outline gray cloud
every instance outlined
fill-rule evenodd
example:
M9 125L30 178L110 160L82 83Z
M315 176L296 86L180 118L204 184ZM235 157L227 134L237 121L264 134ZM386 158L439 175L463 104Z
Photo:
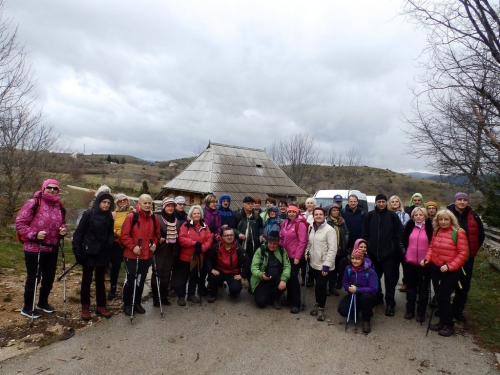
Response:
M403 171L423 169L423 161L411 159L406 146L401 113L408 113L412 96L408 88L416 74L413 57L417 56L423 45L422 35L396 17L401 1L360 1L343 4L327 1L310 3L287 1L268 2L262 1L122 1L6 0L5 14L19 24L19 37L26 45L39 82L38 91L47 122L54 125L64 141L81 153L85 143L87 152L130 154L147 159L160 160L189 156L209 139L216 142L261 148L269 146L274 139L299 131L311 133L322 147L347 152L352 146L362 150L367 165Z

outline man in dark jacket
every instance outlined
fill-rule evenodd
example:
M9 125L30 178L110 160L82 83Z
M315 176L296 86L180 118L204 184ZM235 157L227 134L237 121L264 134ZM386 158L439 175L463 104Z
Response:
M219 202L218 209L221 220L221 229L223 230L227 228L235 228L235 215L234 211L230 207L231 201L231 197L227 194L222 194L219 198Z
M208 280L210 293L208 299L209 304L215 302L218 294L218 289L225 281L228 286L230 297L236 299L242 289L242 285L241 278L249 278L250 263L248 258L242 247L236 242L233 228L226 228L222 233L222 241L215 243L207 253L205 260L205 268L208 274Z
M365 219L363 231L363 238L368 241L368 253L378 276L380 285L380 280L384 275L386 310L385 315L391 317L395 315L394 308L396 303L394 298L395 290L399 277L399 264L397 261L401 248L400 239L402 228L401 222L395 213L387 209L387 197L383 194L378 194L375 199L376 206L374 210L369 212ZM376 292L379 303L383 301L383 295L380 289Z
M235 226L234 231L239 243L243 247L251 262L255 250L259 248L263 238L263 222L261 216L253 208L254 199L248 195L243 201L243 209L235 213Z
M469 248L469 258L463 267L464 272L460 271L459 283L461 284L461 289L458 283L455 291L455 295L452 306L455 319L460 322L465 322L466 318L463 314L464 309L471 283L474 261L475 257L485 238L484 227L482 222L478 215L469 204L469 196L465 193L459 192L454 195L454 202L447 207L456 217L460 225L466 232Z
M341 212L342 217L345 221L349 234L349 238L346 249L353 249L354 244L357 239L362 238L362 234L364 222L366 214L364 210L358 204L358 200L357 196L353 194L348 197L348 205Z

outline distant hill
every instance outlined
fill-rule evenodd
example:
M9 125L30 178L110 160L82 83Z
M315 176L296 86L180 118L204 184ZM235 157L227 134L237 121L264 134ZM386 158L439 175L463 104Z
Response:
M445 176L437 174L426 173L414 172L402 173L412 177L424 179L428 179L434 181L449 183L449 184L462 186L467 185L468 181L466 176L459 175Z

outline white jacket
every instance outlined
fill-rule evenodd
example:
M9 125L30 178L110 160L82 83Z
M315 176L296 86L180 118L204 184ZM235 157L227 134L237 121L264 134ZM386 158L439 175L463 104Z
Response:
M335 229L328 225L326 219L319 227L316 231L312 224L309 228L308 242L305 250L306 256L308 254L310 266L314 269L322 271L324 266L329 267L329 271L334 270L335 264L335 259L337 252L337 237Z

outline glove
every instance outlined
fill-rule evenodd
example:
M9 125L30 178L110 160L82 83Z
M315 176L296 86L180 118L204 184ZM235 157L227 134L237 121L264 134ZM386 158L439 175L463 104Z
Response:
M84 265L86 264L87 260L86 256L83 256L85 255L78 253L73 254L75 255L76 262L79 264Z
M194 257L195 256L199 256L201 254L202 250L202 244L200 242L196 242L195 245Z

